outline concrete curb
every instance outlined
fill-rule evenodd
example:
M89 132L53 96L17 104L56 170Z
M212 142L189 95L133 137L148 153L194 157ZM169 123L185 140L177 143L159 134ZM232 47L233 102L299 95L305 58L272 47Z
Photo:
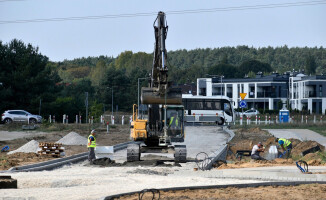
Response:
M164 191L174 191L183 190L208 189L218 189L230 187L243 188L247 188L265 186L295 186L303 184L326 184L326 181L292 181L290 182L267 182L257 183L237 184L217 185L204 186L200 186L180 187L165 188L159 189L155 189L153 190ZM103 200L111 200L116 199L122 196L128 195L139 194L143 193L143 191L136 191L132 192L124 193L113 195L112 195L105 197L99 199ZM154 189L148 189L150 190L148 191L152 190Z
M33 164L16 167L13 167L6 171L0 171L0 173L17 172L39 171L47 170L51 170L69 164L75 163L86 160L88 157L88 152L84 152L86 153L82 153L74 155L69 157L56 159L48 161ZM127 148L128 144L134 143L132 140L131 142L121 143L113 146L114 152Z
M205 170L210 170L215 162L218 160L220 160L225 161L226 159L228 146L229 145L225 144L212 154L208 157L212 159L210 161L205 168ZM223 131L224 131L230 135L230 138L226 141L228 142L232 140L235 135L233 131L229 130L227 127L223 127Z
M70 164L85 160L86 160L88 156L88 152L84 152L86 153L77 154L69 157L52 160L34 164L10 168L8 171L17 172L37 171L48 170L52 170L52 169L60 167L67 164Z
M225 128L222 129L230 135L230 137L227 142L230 142L233 138L235 135L233 131L229 129Z

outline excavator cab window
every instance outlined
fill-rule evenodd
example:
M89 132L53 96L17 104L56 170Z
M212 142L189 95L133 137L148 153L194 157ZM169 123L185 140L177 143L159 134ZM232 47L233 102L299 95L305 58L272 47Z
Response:
M183 109L167 109L167 121L168 135L172 137L182 137L183 135L183 119L184 113Z

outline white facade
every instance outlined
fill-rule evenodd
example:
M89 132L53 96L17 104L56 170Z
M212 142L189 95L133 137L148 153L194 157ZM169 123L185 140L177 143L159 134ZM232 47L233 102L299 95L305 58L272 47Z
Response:
M291 108L301 111L306 109L311 113L319 113L326 114L326 80L324 77L320 77L316 76L310 77L301 75L294 77L290 77L289 84L290 96Z
M248 108L254 108L267 109L271 110L274 109L276 101L281 101L285 103L287 99L287 86L286 82L272 82L268 81L264 82L260 81L254 82L253 81L249 82L230 82L230 80L227 82L223 82L223 80L214 83L213 78L198 78L197 81L197 94L203 96L227 96L232 99L235 104L234 108L238 108L241 100L240 93L247 93L247 94L244 100L248 102ZM277 95L273 95L271 91L272 91L271 87L277 88L279 87L284 89L283 96L282 98Z

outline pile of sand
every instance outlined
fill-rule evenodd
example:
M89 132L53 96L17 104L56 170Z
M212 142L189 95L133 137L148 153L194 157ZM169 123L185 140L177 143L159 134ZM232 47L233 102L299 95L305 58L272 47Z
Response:
M39 148L39 142L35 141L36 140L31 140L31 141L22 146L16 150L12 151L11 151L8 153L9 155L12 154L19 152L26 153L37 153L37 152Z
M79 135L79 134L75 132L71 132L65 136L58 141L56 142L58 143L62 143L64 145L87 145L87 138L84 137Z

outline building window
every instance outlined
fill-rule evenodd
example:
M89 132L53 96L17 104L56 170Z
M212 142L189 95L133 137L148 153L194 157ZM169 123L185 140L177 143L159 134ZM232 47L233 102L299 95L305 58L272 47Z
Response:
M255 87L250 87L249 98L254 98L255 96Z
M319 97L322 97L322 85L319 85Z

